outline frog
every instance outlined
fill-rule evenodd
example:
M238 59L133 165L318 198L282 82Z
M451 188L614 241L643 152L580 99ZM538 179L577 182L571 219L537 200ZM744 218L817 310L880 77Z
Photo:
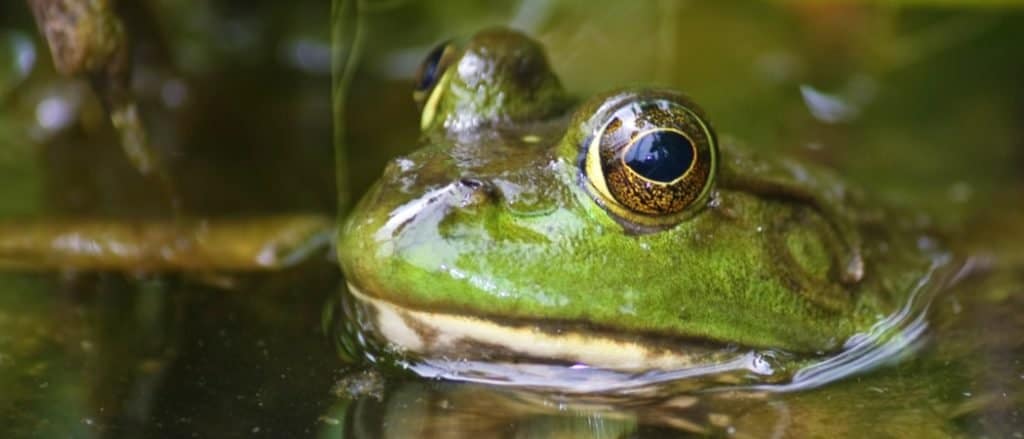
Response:
M891 343L911 344L928 302L956 270L958 258L919 220L881 205L827 168L793 158L761 154L736 142L721 142L706 113L693 100L677 90L637 85L578 98L565 90L540 43L519 31L491 27L462 40L441 43L428 54L419 69L413 98L420 108L420 148L387 164L380 178L338 226L337 253L346 282L345 300L368 358L394 357L420 375L466 380L489 376L488 382L552 386L552 368L569 383L576 370L607 372L626 379L661 374L676 378L690 371L737 371L728 382L783 383L811 364L844 363ZM533 372L535 380L514 378Z

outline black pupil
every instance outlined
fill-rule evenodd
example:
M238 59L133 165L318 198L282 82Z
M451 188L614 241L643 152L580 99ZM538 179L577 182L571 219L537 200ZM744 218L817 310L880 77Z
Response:
M690 167L694 159L694 149L689 139L678 132L663 130L649 133L636 140L632 147L627 150L624 156L625 163L638 174L650 180L666 183L673 181L683 175Z
M422 72L417 86L417 90L424 91L432 87L436 82L438 71L438 65L445 49L447 43L442 43L432 50L424 61L422 67Z

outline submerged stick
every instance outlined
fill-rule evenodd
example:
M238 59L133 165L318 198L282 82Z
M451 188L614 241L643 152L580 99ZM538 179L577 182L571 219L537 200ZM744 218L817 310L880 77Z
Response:
M64 269L90 271L161 272L266 271L282 269L305 260L314 252L328 247L333 231L333 223L329 218L319 215L289 215L264 217L225 219L189 219L139 221L58 219L10 220L0 221L0 270L43 271Z

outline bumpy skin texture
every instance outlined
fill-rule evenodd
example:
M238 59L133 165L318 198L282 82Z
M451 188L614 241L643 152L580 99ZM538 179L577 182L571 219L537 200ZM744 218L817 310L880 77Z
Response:
M913 285L930 264L930 258L916 247L917 234L880 210L868 207L832 174L805 164L756 156L724 145L712 195L678 223L657 228L641 227L608 211L589 187L581 165L582 150L601 123L602 108L612 101L644 99L685 99L671 91L621 90L587 99L582 104L552 113L567 101L535 42L516 32L490 29L469 40L472 50L454 63L442 85L437 119L424 130L422 150L394 161L341 227L339 254L347 279L363 292L408 308L474 316L509 323L521 322L549 329L584 328L617 334L720 343L807 353L837 350L847 338L901 307Z

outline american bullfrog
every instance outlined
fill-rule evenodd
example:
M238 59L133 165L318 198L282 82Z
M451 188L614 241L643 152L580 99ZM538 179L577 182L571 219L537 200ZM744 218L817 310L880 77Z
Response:
M421 108L422 148L391 163L340 228L338 253L351 295L350 307L373 348L404 358L421 375L554 386L550 369L570 375L580 369L636 374L739 371L745 382L780 381L810 363L882 356L880 346L910 342L931 292L954 264L939 240L908 219L882 208L826 169L789 158L766 156L720 140L707 115L691 99L674 90L641 87L621 88L579 100L566 92L538 42L510 29L488 29L460 42L443 43L430 53L421 66L414 97ZM547 368L537 382L516 374L534 366Z

